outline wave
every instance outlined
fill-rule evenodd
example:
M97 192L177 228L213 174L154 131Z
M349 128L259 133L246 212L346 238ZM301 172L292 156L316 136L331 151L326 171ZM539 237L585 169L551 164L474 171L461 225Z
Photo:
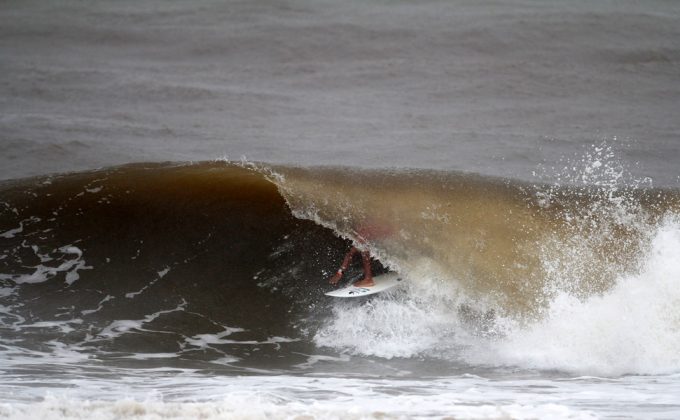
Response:
M15 355L27 351L78 358L164 364L167 360L264 367L279 366L282 352L289 359L314 347L385 358L434 357L476 364L514 364L544 369L599 370L606 373L678 371L680 364L670 356L678 344L677 297L673 290L677 225L673 218L680 208L677 191L593 182L580 186L538 185L461 173L414 170L361 170L350 168L307 168L209 162L196 164L137 164L81 173L8 181L0 185L0 325L5 351ZM352 244L372 252L375 270L398 269L408 280L402 289L367 299L335 301L323 297L327 279ZM609 361L623 340L628 346L627 360ZM361 276L360 267L353 267L347 278ZM634 318L633 322L616 321L622 313ZM600 348L590 360L582 355Z

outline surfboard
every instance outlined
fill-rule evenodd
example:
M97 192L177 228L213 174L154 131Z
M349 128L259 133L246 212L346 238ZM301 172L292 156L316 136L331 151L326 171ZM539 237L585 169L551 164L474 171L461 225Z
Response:
M327 296L348 298L351 297L365 296L377 293L391 289L395 287L403 281L399 273L392 272L373 277L375 285L370 287L357 287L352 285L326 293Z

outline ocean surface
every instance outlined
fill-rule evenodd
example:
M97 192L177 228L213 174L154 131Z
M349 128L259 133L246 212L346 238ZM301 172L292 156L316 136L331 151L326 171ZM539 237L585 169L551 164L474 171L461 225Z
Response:
M386 0L110 1L26 1L3 1L0 16L0 418L15 419L599 419L680 419L680 3L673 1ZM365 298L330 299L328 281L352 244L371 252L373 272L398 271L406 280L396 289ZM363 276L358 257L345 274L345 284Z

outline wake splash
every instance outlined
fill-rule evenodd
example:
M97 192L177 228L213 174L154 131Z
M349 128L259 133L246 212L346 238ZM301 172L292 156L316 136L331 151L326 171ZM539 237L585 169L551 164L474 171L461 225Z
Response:
M437 354L437 348L450 348L461 326L456 313L452 309L458 306L455 292L448 290L441 283L431 282L428 287L421 283L410 282L398 290L383 293L366 302L341 301L334 303L332 320L316 333L314 340L317 345L349 350L354 354L368 355L386 358L407 358L425 355ZM441 294L432 293L436 290L444 292Z

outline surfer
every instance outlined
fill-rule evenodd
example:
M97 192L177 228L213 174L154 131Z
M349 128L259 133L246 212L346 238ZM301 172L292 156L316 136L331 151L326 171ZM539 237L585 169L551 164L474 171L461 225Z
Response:
M354 286L361 287L369 287L374 286L373 278L370 259L370 255L369 251L361 251L353 245L346 255L338 271L330 278L329 283L334 285L338 283L347 269L352 259L357 253L361 253L364 273L364 278L353 284Z
M349 266L353 258L357 253L361 254L364 274L364 278L352 284L357 287L370 287L375 285L371 265L371 256L368 249L362 251L353 245L346 255L338 271L330 278L329 283L334 285L338 283ZM380 223L372 219L364 223L356 232L359 242L366 247L369 240L377 240L382 239L390 235L392 230L383 223Z

